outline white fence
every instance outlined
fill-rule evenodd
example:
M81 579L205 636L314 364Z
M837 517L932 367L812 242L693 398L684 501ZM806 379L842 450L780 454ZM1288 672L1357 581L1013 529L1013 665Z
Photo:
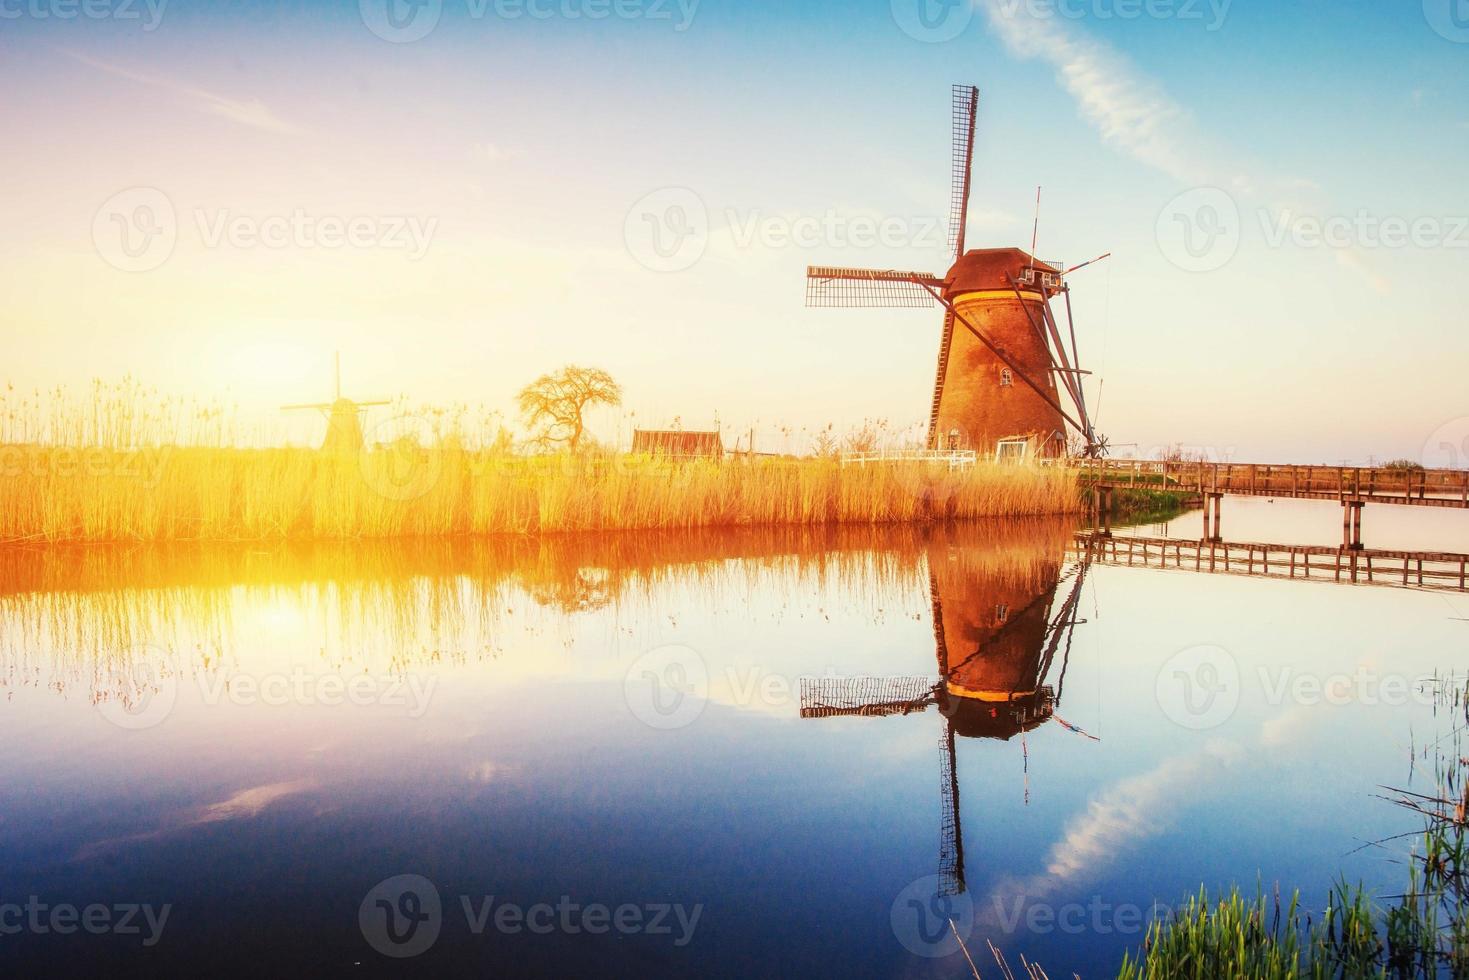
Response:
M911 449L907 450L888 450L869 452L851 452L843 453L840 458L841 465L860 465L895 462L924 462L936 464L945 464L951 469L973 466L977 462L978 454L973 450L930 450Z

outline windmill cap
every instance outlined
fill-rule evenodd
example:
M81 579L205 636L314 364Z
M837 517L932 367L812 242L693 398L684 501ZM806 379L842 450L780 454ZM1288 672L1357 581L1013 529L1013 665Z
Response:
M955 734L962 737L1008 740L1016 735L1038 728L1052 717L1054 702L1053 692L1048 687L1026 695L1020 695L1008 701L987 701L964 697L952 697L947 704L947 712Z
M1049 264L1035 259L1021 248L968 249L955 263L946 274L946 295L951 297L959 293L1011 288L1012 280L1019 280L1022 271L1028 267L1033 267L1041 272L1058 273L1062 271Z

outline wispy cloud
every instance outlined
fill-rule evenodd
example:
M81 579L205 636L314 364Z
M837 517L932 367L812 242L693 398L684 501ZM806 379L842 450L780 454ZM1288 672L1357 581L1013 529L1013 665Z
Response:
M262 785L239 791L224 800L202 807L186 825L191 826L222 821L254 817L273 803L283 798L305 792L316 787L315 780L304 779Z
M1040 59L1054 67L1058 81L1074 99L1082 116L1097 129L1106 142L1133 158L1185 182L1202 183L1208 180L1208 168L1189 150L1191 121L1188 113L1158 86L1107 45L1088 38L1057 17L1033 17L1024 5L1000 0L978 0L995 32L1013 55L1026 59Z
M198 109L256 129L287 135L305 132L303 128L283 119L257 98L240 99L227 97L196 86L103 61L75 51L67 50L63 52L78 62L100 71L141 84L168 91Z
M1139 841L1163 831L1189 798L1189 788L1205 784L1240 757L1243 751L1232 742L1215 742L1196 754L1168 758L1152 770L1121 781L1091 801L1084 813L1070 822L1062 838L1051 848L1045 872L1020 881L1007 883L994 891L997 897L1009 891L1037 900L1102 875Z
M973 0L985 13L992 28L1012 54L1023 59L1039 59L1053 67L1058 81L1076 103L1079 113L1100 135L1106 143L1139 162L1192 186L1216 185L1227 189L1237 198L1252 198L1262 195L1288 202L1298 194L1324 195L1324 189L1314 180L1287 174L1252 174L1220 152L1211 151L1207 158L1198 149L1206 144L1189 111L1121 54L1060 17L1031 14L1028 5L1009 0ZM1360 249L1336 251L1336 261L1359 281L1380 294L1391 291L1391 281L1373 270L1369 260ZM1421 103L1425 92L1421 88L1411 92L1415 104Z
M78 861L87 860L112 852L124 846L161 838L190 828L228 821L253 818L279 800L308 792L316 788L316 780L303 779L262 785L241 790L218 802L204 805L166 819L155 829L86 843L77 850L72 859Z

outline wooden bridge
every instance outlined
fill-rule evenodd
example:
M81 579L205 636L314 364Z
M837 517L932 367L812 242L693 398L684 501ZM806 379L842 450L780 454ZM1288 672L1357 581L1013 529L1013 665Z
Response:
M1222 498L1226 495L1238 495L1339 501L1343 508L1343 549L1362 550L1362 512L1367 503L1469 509L1469 470L1422 469L1305 465L1099 459L1074 461L1086 485L1094 488L1093 503L1104 533L1109 533L1114 490L1127 487L1182 491L1199 494L1203 499L1204 542L1220 543Z
M1079 531L1071 544L1079 558L1104 564L1312 581L1327 581L1463 592L1469 591L1469 555L1457 553L1383 550L1359 548L1209 540L1188 540L1114 535L1104 531Z
M1074 466L1098 486L1136 486L1193 491L1204 495L1219 494L1353 501L1469 509L1469 470L1417 469L1335 466L1104 459L1075 461Z

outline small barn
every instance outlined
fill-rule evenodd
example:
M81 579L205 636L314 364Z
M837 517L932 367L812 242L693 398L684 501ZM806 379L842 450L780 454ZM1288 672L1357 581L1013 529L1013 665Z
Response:
M686 458L709 458L718 460L723 458L724 452L720 433L715 431L665 430L635 430L633 434L632 450L633 454L652 454Z

